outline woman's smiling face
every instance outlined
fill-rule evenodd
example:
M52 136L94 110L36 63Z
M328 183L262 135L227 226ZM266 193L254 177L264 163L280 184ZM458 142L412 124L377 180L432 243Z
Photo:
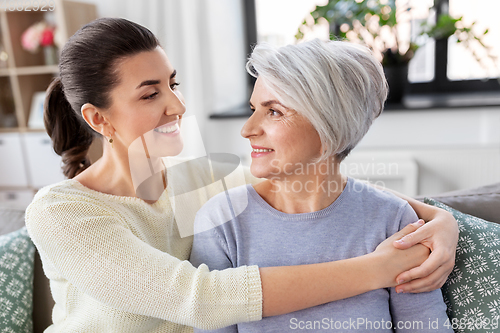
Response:
M305 167L321 155L321 141L317 132L308 120L297 112L279 102L277 97L272 94L264 83L261 78L257 78L250 101L250 106L253 112L251 116L242 128L241 135L250 140L253 150L252 155L251 173L258 178L277 179L283 179L290 176L299 174L298 168Z
M117 144L128 149L132 143L134 148L139 140L142 147L142 138L147 142L148 152L151 156L165 156L178 154L182 148L182 142L179 131L180 119L185 112L184 98L177 88L176 72L163 50L159 46L154 50L137 54L120 61L117 66L119 84L111 91L111 99L112 103L107 116L114 129L113 141Z

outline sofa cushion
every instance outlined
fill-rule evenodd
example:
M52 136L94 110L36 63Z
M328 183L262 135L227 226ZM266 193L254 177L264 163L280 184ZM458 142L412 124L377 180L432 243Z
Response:
M24 333L33 331L32 315L33 307L32 303L33 289L34 256L35 248L28 235L25 226L17 231L4 235L0 236L0 327L2 327L2 332L19 332Z
M482 219L493 222L500 223L500 183L489 185L471 189L448 192L431 197L461 212L482 218Z
M425 203L442 208L452 213L457 221L459 228L459 239L457 247L455 267L442 288L443 295L451 322L450 323L456 332L468 332L472 331L489 332L497 331L499 327L500 309L500 225L486 221L477 217L465 214L433 199L425 198Z

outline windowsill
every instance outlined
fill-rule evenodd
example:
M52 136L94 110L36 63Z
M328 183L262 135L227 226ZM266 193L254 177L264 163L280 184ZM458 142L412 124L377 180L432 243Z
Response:
M242 118L248 118L252 114L249 105L243 105L241 106L232 108L231 110L220 112L214 113L209 116L210 119L221 119Z
M494 91L490 92L456 93L417 94L406 95L402 103L387 103L383 111L420 110L433 109L438 108L442 109L451 108L455 109L460 108L469 108L489 106L500 106L500 92ZM247 104L227 111L215 113L210 115L210 119L247 118L252 114Z
M496 91L488 91L490 92L452 93L420 94L413 94L405 97L402 105L394 106L390 105L386 106L385 110L406 109L422 109L445 108L466 108L488 106L500 106L500 92Z

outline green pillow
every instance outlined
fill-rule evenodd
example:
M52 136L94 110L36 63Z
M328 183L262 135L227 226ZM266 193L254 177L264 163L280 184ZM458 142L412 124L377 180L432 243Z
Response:
M33 310L33 284L34 258L35 248L27 232L25 227L8 234L0 236L0 332L4 333L24 333L33 332L32 312Z
M500 313L500 225L463 213L432 199L424 198L425 203L445 209L453 214L458 223L459 231L459 238L457 247L455 267L442 288L443 297L447 307L447 313L450 320L449 325L457 332L498 332L500 327L499 323Z

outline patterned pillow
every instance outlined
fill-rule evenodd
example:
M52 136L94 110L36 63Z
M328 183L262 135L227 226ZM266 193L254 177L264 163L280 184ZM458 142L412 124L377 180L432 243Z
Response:
M449 325L457 332L499 332L500 304L500 225L469 215L460 212L433 199L425 198L425 203L445 209L453 214L458 223L459 229L459 239L457 247L455 267L442 288L443 295L447 308L447 312L450 319Z
M33 332L32 312L34 259L35 248L28 235L25 226L17 231L4 235L0 236L0 333L24 333Z

